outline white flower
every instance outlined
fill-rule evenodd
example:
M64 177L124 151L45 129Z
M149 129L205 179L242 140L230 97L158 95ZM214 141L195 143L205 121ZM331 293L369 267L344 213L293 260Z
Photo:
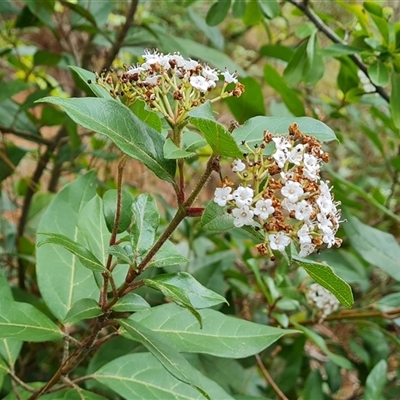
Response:
M319 170L320 167L318 159L313 155L306 153L304 155L304 166L306 169L314 171L315 170Z
M158 84L158 82L161 77L160 75L156 75L152 76L148 76L145 80L144 83L146 83L154 86Z
M272 205L272 200L270 199L261 199L256 202L256 207L254 210L254 214L259 216L261 219L266 220L275 210L275 209Z
M307 294L307 298L318 308L322 311L322 319L323 319L339 308L339 302L333 294L326 289L320 285L316 283L311 285Z
M312 181L317 181L319 177L319 170L312 170L305 168L303 170L303 176L308 179Z
M285 152L292 147L292 145L286 138L282 137L274 137L272 140L274 141L277 152L278 150L285 151Z
M219 80L218 71L215 69L210 68L209 66L205 66L202 71L202 75L208 80L213 81L215 82Z
M141 56L146 60L145 66L149 66L156 63L159 63L162 57L162 55L156 50L154 51L147 49L144 50L144 55Z
M252 189L248 187L244 187L240 186L233 193L233 197L238 207L249 206L251 205L253 199L254 193L253 189Z
M276 150L274 154L273 153L273 158L274 158L279 168L283 168L287 159L287 153L281 150Z
M303 200L296 204L295 217L297 220L301 221L305 220L309 220L313 212L313 208L312 207L306 200Z
M253 211L248 208L250 207L246 205L239 208L233 209L232 213L235 218L234 221L234 225L237 227L241 227L245 225L252 225L253 221L253 217L254 215Z
M311 242L311 237L309 234L309 228L305 223L300 230L297 232L297 235L299 239L300 244L310 244Z
M186 62L186 60L179 54L174 54L166 56L168 59L168 61L172 61L172 62L176 63L177 67L179 68L184 66Z
M231 187L224 187L222 188L216 188L214 195L214 200L218 205L222 207L226 206L227 201L232 200L233 197L231 193L232 189Z
M233 83L232 82L236 84L238 82L237 78L237 74L235 73L231 74L228 70L225 70L222 74L224 77L225 82L229 84L229 83Z
M207 91L209 86L208 83L208 82L204 77L200 76L191 76L190 79L190 83L194 88L199 90L204 93L205 92Z
M296 204L291 202L286 198L284 198L281 202L281 206L289 212L294 211L297 209L297 205Z
M269 238L270 246L272 250L284 251L285 247L291 243L291 239L286 235L282 232L279 232L275 234L269 234Z
M232 171L235 172L242 172L245 168L246 166L241 160L237 159L233 161L232 166Z
M297 202L299 197L303 195L304 191L300 184L300 183L292 181L288 181L285 185L281 190L281 194L285 197L288 198L289 201L293 203Z
M288 155L288 161L296 165L300 165L303 159L303 155L304 145L302 144L297 144L294 149L292 149Z
M138 65L139 66L134 67L134 66L129 67L129 69L126 73L129 75L140 74L140 72L145 71L145 68L142 67Z
M326 243L328 248L330 248L334 245L336 241L333 230L331 228L324 226L326 227L323 227L322 231L324 234L322 239L324 243Z
M200 65L196 60L188 59L190 60L185 60L183 67L187 70L195 71L198 67Z
M315 251L315 245L311 243L304 243L300 244L300 249L299 256L301 257L305 257L311 254Z
M325 214L329 214L333 212L335 209L335 207L332 201L331 197L327 197L322 195L317 198L316 202L321 212Z
M322 197L323 196L329 198L331 198L330 188L329 187L326 182L325 182L321 180L319 184L320 192Z

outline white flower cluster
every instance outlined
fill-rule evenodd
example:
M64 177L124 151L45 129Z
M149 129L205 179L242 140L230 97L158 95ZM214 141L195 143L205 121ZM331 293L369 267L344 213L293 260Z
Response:
M309 302L317 307L321 312L321 320L325 319L329 315L338 309L340 304L336 297L326 289L317 283L311 284L307 293L307 298Z
M224 82L221 92L211 101L231 96L240 96L244 90L244 86L238 82L236 73L231 73L227 70L221 72L207 65L204 65L193 59L186 59L178 53L165 55L157 51L146 50L142 56L144 62L130 66L125 66L125 72L117 78L117 84L108 71L96 76L96 82L110 90L114 96L124 96L132 102L138 98L142 99L152 108L160 112L173 122L177 122L188 111L204 102L208 92L215 88L221 76ZM230 83L235 85L232 90L225 90ZM175 104L171 104L172 98Z
M328 154L324 153L319 142L315 138L303 135L294 124L289 130L289 135L273 137L270 133L265 132L263 144L244 156L246 160L235 160L232 165L232 171L238 175L242 182L234 191L227 179L215 190L214 201L221 207L229 206L234 219L234 226L254 225L258 230L264 230L266 241L257 247L261 254L271 254L273 250L283 251L291 242L298 243L300 257L304 257L316 251L318 247L324 244L329 248L334 245L339 247L342 241L335 237L339 224L340 212L337 208L338 203L334 201L328 184L320 179L320 166L323 161L327 162L329 158ZM274 142L275 148L270 157L264 157L263 152L269 142Z

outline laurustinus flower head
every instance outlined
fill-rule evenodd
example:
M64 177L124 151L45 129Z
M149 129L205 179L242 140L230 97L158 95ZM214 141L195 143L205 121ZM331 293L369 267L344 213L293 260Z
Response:
M191 109L202 104L208 99L214 102L220 99L232 96L239 97L244 91L244 86L238 81L236 73L231 73L227 69L222 72L196 60L183 58L179 53L169 54L164 54L156 50L146 50L142 56L142 62L135 65L125 66L123 72L118 74L106 71L96 75L96 82L104 87L115 97L124 97L128 105L140 98L152 109L163 114L171 125L175 125L183 121ZM220 90L216 89L219 81L221 81Z
M339 247L342 241L335 236L339 227L340 217L339 203L335 202L328 182L321 179L320 174L321 165L329 160L329 155L322 150L321 145L314 137L303 135L295 124L289 127L289 135L274 136L269 132L265 131L263 143L253 149L248 146L249 152L245 154L243 160L235 159L231 165L232 170L241 182L235 189L233 183L221 182L221 187L216 189L214 201L222 207L228 207L234 219L233 222L236 227L251 225L255 226L259 232L263 233L264 241L256 246L260 254L272 257L275 250L282 252L290 245L296 246L300 257L305 257L325 246L329 248L333 246ZM267 156L263 155L266 144L273 142L275 149Z

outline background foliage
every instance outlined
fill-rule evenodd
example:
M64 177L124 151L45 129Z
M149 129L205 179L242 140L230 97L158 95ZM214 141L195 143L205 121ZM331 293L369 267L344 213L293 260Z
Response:
M247 89L243 96L218 105L218 121L227 126L232 118L241 123L254 116L288 117L313 117L333 128L341 143L330 142L331 163L324 173L334 186L335 200L340 200L347 222L340 233L344 241L341 249L321 251L313 260L328 263L339 277L351 284L355 300L351 309L340 309L322 322L304 295L311 281L302 267L294 269L279 257L275 262L256 257L249 235L237 229L223 235L205 229L206 220L186 219L172 237L175 246L165 250L167 261L145 272L149 284L114 306L114 312L135 312L131 318L120 320L126 333L105 335L67 378L42 398L203 398L196 387L205 388L211 398L396 399L399 391L400 251L399 245L400 97L400 10L398 2L237 0L233 1L73 1L0 1L0 132L1 227L0 278L0 392L3 398L28 398L57 372L67 347L76 345L70 337L80 340L100 314L95 277L107 258L108 227L114 220L119 151L111 139L80 126L63 109L35 101L48 95L59 96L58 104L68 97L107 96L100 88L86 82L94 76L88 71L134 63L146 48L156 48L165 53L179 51L183 56L199 59L221 69L236 70ZM125 166L124 197L128 206L134 197L150 206L152 219L161 211L149 234L159 234L173 216L173 193L140 163L132 160ZM185 292L192 288L189 275L211 291L209 302L195 308L217 307L199 311L204 327L193 326L193 313L165 300L172 295L165 288L175 285L161 274L181 272ZM86 268L69 269L83 249L70 253L56 246L35 247L37 232L70 235L103 256L101 260L86 254ZM151 116L138 104L134 110L145 130L166 131L160 120ZM200 175L210 150L205 148L186 160L193 176ZM161 162L151 168L164 181L171 177L171 164ZM210 201L216 182L212 180L199 202ZM22 328L8 322L20 316L27 324ZM158 206L151 197L135 197L147 191L155 196ZM132 208L123 207L127 219L132 218ZM40 240L57 241L61 238L41 236ZM291 328L303 333L283 336ZM124 253L116 247L114 254L123 259ZM192 332L201 337L196 342L190 339ZM103 242L91 235L99 231ZM115 115L115 125L125 117ZM238 340L246 344L242 349L237 346ZM130 383L133 375L138 383Z

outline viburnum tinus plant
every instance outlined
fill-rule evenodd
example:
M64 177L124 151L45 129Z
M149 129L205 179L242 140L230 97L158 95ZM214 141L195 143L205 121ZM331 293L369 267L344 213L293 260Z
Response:
M236 229L244 230L254 242L255 254L299 265L306 270L317 283L328 289L347 307L352 303L351 289L328 266L303 258L323 247L341 246L336 236L341 216L328 184L320 178L320 166L330 159L320 143L336 139L334 133L324 124L311 118L284 118L254 117L242 125L234 124L228 129L216 121L211 105L221 99L241 96L245 89L234 72L218 70L178 54L165 55L157 51L146 51L139 63L120 70L107 70L94 75L77 67L71 68L98 98L67 98L46 97L40 101L60 106L77 124L108 137L123 153L118 166L116 190L101 191L97 188L96 171L91 170L64 187L54 198L42 216L37 236L37 276L39 289L52 319L33 306L15 302L10 298L2 308L1 318L6 320L3 336L11 349L24 341L54 341L63 344L63 356L47 383L34 386L25 384L24 389L31 392L30 400L46 394L47 399L59 398L71 389L90 399L102 398L90 390L115 398L116 393L124 398L194 398L231 399L230 395L211 378L204 375L180 353L203 354L226 358L243 358L258 354L284 335L300 333L281 323L281 328L259 324L228 316L217 310L226 301L223 296L202 285L191 273L189 254L182 254L174 234L186 218L201 218L198 228L205 232L225 234ZM143 192L135 196L123 187L124 169L131 158L139 161L160 179L171 185L176 197L174 215L163 222L155 198ZM86 375L74 373L96 353L116 337L132 341L128 354L121 354L118 348L109 349L106 363L90 363ZM194 203L213 173L218 175L220 183L206 205ZM210 156L197 180L191 176L188 160L196 156L201 149ZM151 307L144 294L149 287L168 299L168 303ZM225 164L231 165L232 171L224 177ZM232 181L236 176L241 181L238 187ZM191 180L191 191L187 189L187 180Z

